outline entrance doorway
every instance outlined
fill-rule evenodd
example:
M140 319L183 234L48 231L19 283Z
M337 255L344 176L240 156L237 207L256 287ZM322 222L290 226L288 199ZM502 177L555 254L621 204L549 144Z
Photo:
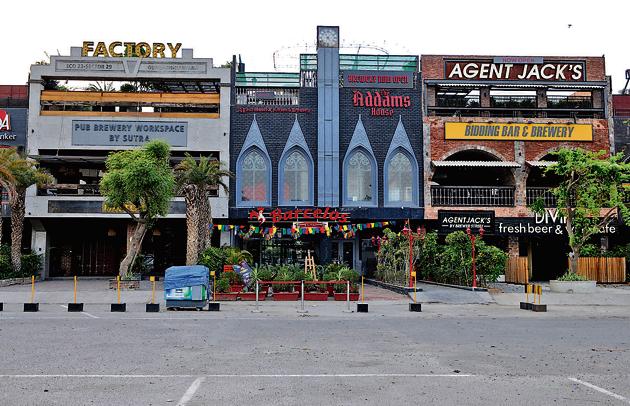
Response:
M567 255L569 249L566 242L561 238L532 238L530 241L530 248L532 268L532 281L546 281L557 278L565 273L568 268Z
M343 263L349 267L356 269L355 247L356 241L354 240L341 240L337 241L332 241L331 258L333 262Z

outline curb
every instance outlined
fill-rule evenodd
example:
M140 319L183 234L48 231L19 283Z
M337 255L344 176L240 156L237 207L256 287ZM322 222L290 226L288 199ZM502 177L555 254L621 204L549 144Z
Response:
M432 285L447 287L456 289L472 291L487 292L488 290L487 288L483 288L479 287L473 289L472 287L457 285L448 284L436 282L423 280L419 280L416 282Z
M383 288L405 296L409 293L411 293L414 291L414 288L406 287L383 282L371 279L364 279L365 283L375 286ZM415 290L417 292L422 292L422 290L419 286Z

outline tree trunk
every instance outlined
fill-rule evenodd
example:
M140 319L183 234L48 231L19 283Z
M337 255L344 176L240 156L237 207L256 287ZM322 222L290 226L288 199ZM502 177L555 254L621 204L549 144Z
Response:
M184 189L184 193L186 205L186 223L187 229L186 252L186 265L196 265L198 258L198 252L199 244L198 240L199 236L199 210L197 198L198 195L196 186L188 185Z
M211 231L212 223L211 209L209 201L209 197L207 191L199 190L199 217L198 240L198 254L201 254L204 250L210 246Z
M2 206L0 202L0 246L2 245L3 229L3 221L2 210Z
M577 274L578 270L578 262L580 255L579 249L580 248L576 247L572 249L572 255L569 262L569 271L572 273Z
M142 242L147 230L147 222L136 222L135 229L129 241L127 241L127 252L125 257L121 262L119 270L119 274L121 278L125 277L134 261L141 248Z
M25 213L25 198L26 190L18 190L15 196L11 201L11 260L14 271L19 273L21 269L21 248L23 229L23 225Z

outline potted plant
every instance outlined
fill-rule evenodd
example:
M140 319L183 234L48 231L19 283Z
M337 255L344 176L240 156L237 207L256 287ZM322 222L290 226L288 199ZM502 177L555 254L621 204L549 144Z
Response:
M304 296L304 300L317 301L328 301L328 293L326 288L326 284L305 283L304 287L305 289ZM304 281L317 281L316 277L314 278L312 274L304 274Z
M299 296L299 292L295 291L293 284L289 283L282 284L273 284L273 301L293 301L297 300ZM273 281L282 282L289 282L294 281L294 275L290 268L286 266L282 266Z
M339 269L335 275L335 280L344 281L350 282L350 301L358 301L359 297L358 288L356 282L358 281L359 277L358 273L354 271L354 270L344 266L344 267ZM334 286L335 291L334 296L335 301L346 301L348 297L348 282L344 283L336 284Z
M550 280L550 291L558 293L592 293L596 291L596 281L588 279L576 273L571 272L567 270L564 275L555 280Z
M239 293L231 292L230 285L230 281L229 277L229 273L224 273L219 279L216 283L216 299L226 301L234 301L238 299Z
M225 247L225 262L223 268L224 272L229 272L233 271L233 265L238 265L244 261L248 263L253 263L253 258L252 254L245 250L240 249L235 247Z
M224 277L228 279L230 286L230 291L233 292L237 293L242 291L244 286L242 283L240 276L235 272L233 271L229 271L231 272L224 272L221 277Z
M256 281L268 281L272 279L271 272L266 266L261 267L257 266L252 269L250 276L250 283L248 286L244 287L244 291L241 292L239 296L241 300L246 301L256 301ZM268 286L259 285L258 296L258 301L264 301L268 293Z

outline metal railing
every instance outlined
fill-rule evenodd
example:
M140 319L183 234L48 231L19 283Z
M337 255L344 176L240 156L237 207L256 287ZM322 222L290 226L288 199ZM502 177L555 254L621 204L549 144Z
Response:
M513 108L536 108L537 106L536 96L490 96L490 103L492 107Z
M480 107L479 97L470 97L446 96L442 96L438 95L436 101L438 107L462 107L466 108L473 107Z
M515 188L503 186L431 186L431 202L432 206L461 206L466 207L471 206L506 207L514 206L514 198Z
M427 106L429 115L444 117L502 117L525 118L549 118L586 119L600 119L604 117L604 109L575 109L523 107L516 107L512 108L502 107L488 107L456 106L452 107L442 106Z
M589 109L593 108L592 98L588 96L547 96L547 107L550 108L578 109Z
M556 207L557 200L555 195L551 192L551 188L547 187L526 187L526 202L527 206L534 204L540 197L543 201L544 207Z
M258 88L236 87L236 104L241 105L299 105L299 88Z

